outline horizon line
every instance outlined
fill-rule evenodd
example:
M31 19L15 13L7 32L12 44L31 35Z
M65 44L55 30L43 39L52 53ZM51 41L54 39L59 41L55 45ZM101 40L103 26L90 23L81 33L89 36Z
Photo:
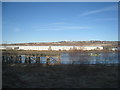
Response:
M45 41L33 42L17 42L11 43L13 42L9 43L5 42L0 44L15 44L28 43L50 43L57 42L55 43L62 42L76 42L89 41L101 41L101 42L105 41L112 42L116 41L120 41L120 40L81 40L79 41L75 40L77 41L71 40L63 40L59 41Z

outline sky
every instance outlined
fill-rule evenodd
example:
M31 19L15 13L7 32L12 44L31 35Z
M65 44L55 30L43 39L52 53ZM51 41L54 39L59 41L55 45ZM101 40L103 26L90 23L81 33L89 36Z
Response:
M3 43L16 43L37 42L54 42L67 40L70 41L88 41L92 40L109 41L117 41L118 39L118 3L116 2L3 2L2 5L2 37Z

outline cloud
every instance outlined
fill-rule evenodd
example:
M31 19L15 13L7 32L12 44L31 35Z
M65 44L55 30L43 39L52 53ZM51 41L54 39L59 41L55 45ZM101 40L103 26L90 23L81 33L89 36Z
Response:
M63 22L58 22L54 23L51 23L57 25L66 24Z
M85 16L95 14L103 12L110 11L117 10L117 7L115 6L111 6L109 7L108 7L100 9L90 11L82 13L80 16Z
M117 21L119 19L117 18L100 18L102 19L99 18L97 19L93 19L96 21Z
M91 27L83 26L56 26L58 27L54 26L56 27L42 27L36 30L37 31L61 31L74 30L86 30L91 29Z
M15 27L11 30L14 32L20 32L21 31L20 28L16 27Z
M66 26L68 27L64 27L64 29L71 29L69 30L73 29L78 30L86 29L90 29L90 27L77 26Z

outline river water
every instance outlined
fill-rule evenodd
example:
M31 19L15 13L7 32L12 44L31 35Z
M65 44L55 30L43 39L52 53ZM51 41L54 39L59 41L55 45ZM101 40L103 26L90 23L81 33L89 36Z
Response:
M119 56L118 53L112 53L114 52L108 53L79 53L75 52L77 53L62 53L61 56L61 64L115 64L119 63L118 56Z
M85 53L81 52L83 53L77 52L73 52L69 53L61 53L60 56L60 64L116 64L120 63L120 61L118 59L120 55L120 53L114 52L104 53L106 52L102 53L104 52L101 53L98 53L84 52ZM46 64L46 59L48 58L44 57L41 57L37 60L39 60L39 63L44 64ZM24 55L21 55L21 63L25 63L26 57L28 56ZM32 63L36 63L36 56L32 56L31 58L30 56L31 60L30 62ZM10 61L10 56L6 56L3 58L8 59L4 61L7 62L9 59ZM51 59L50 58L50 63L54 63L52 64L56 63ZM58 60L58 58L53 56L52 58L53 58L57 60ZM11 58L14 60L16 59Z

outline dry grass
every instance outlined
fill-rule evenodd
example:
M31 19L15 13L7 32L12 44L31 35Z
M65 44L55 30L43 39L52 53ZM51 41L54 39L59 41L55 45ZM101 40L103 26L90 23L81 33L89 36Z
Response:
M3 88L117 88L118 86L118 68L117 66L113 66L95 65L89 65L91 66L85 65L59 65L49 66L37 64L7 64L3 65L3 78L2 76L3 82Z

